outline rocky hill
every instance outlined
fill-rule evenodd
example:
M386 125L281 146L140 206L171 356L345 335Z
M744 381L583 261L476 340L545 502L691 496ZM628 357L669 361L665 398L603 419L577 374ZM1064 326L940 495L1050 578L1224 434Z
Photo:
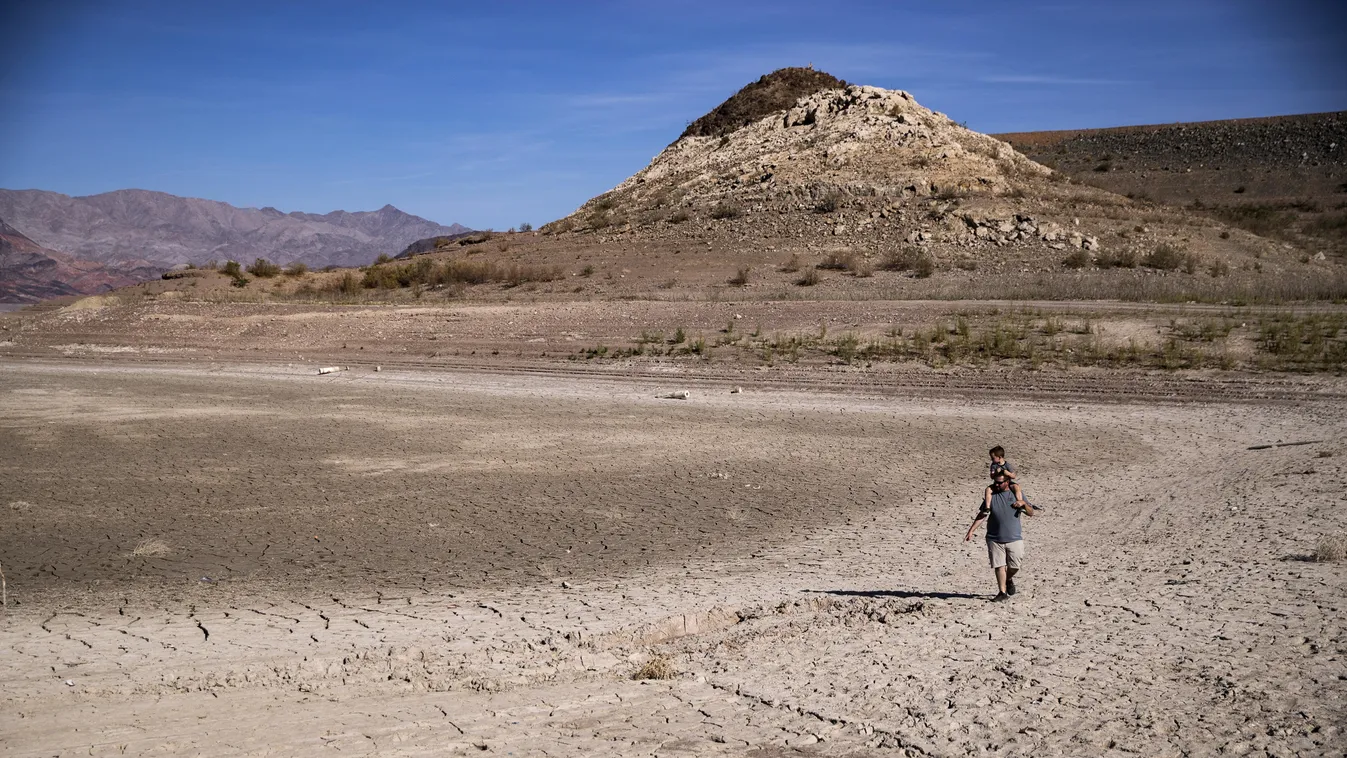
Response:
M1323 199L1347 200L1347 111L1264 118L996 135L1035 160L1120 193L1142 193L1166 202L1220 205L1237 201Z
M122 190L80 198L36 190L0 190L0 215L41 245L76 257L122 267L155 266L166 268L180 264L232 259L247 263L259 257L283 264L299 261L311 267L365 265L382 253L393 255L415 240L438 235L451 235L470 231L460 225L444 226L403 212L389 205L372 212L337 211L321 215L301 212L283 213L273 208L238 208L226 203L141 190Z
M1347 252L1347 111L1277 117L997 135L1025 154L1080 181L1131 197L1189 208L1264 236L1289 241L1301 247Z
M945 116L923 108L908 94L863 85L817 91L751 124L724 133L683 136L627 181L545 229L553 232L639 229L674 234L713 231L717 222L785 238L830 237L859 244L938 241L999 244L1045 237L1052 243L1065 234L1051 223L1040 231L1038 222L1017 211L1021 195L1053 195L1050 170L1020 155L1004 142L965 129Z
M30 303L61 296L94 294L115 289L160 276L163 269L151 266L112 267L93 261L82 260L40 246L17 229L0 219L0 303Z
M580 278L571 285L538 285L541 293L584 293L584 297L699 297L728 288L736 297L811 298L1005 297L1088 298L1273 299L1329 296L1343 287L1339 256L1330 248L1294 244L1207 214L1097 187L1031 159L1001 139L969 130L950 118L921 106L908 92L859 85L831 86L829 75L809 69L782 69L752 83L704 116L632 177L536 232L495 236L488 244L443 246L425 254L451 259L470 255L476 263L560 269Z

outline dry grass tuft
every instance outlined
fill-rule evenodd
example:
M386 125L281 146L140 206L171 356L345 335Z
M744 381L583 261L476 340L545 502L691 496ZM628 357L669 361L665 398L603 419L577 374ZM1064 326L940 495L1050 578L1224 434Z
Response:
M1331 536L1320 540L1313 553L1314 560L1318 562L1335 562L1344 560L1347 556L1347 537L1339 536L1335 537Z
M632 680L669 680L677 677L678 673L670 657L662 654L654 656L632 674Z
M131 555L137 557L158 557L170 554L171 550L167 544L161 540L155 539L143 540L132 550Z

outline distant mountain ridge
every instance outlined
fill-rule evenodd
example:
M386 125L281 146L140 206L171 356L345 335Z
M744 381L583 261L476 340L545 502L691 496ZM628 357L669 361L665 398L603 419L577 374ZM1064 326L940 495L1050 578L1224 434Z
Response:
M160 192L131 189L78 197L40 190L0 190L0 216L40 246L116 267L170 266L232 259L247 263L259 257L283 264L299 261L311 267L366 265L382 253L394 254L420 238L461 234L472 230L457 223L446 226L404 212L388 204L376 211L360 212L336 211L325 214L300 212L284 213L274 208L239 208L220 201L181 197Z

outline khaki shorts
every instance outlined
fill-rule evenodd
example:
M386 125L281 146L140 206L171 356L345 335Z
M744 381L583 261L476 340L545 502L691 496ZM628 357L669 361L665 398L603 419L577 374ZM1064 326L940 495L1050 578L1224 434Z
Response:
M987 543L990 566L994 568L1007 567L1016 569L1020 568L1024 553L1024 541L1020 540L1008 543L998 543L988 539Z

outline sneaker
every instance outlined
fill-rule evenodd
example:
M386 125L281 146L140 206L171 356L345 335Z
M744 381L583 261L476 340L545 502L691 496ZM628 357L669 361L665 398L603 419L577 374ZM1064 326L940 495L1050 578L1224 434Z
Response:
M1007 579L1006 595L1011 596L1015 595L1017 591L1016 586L1013 579Z
M1009 599L1009 594L1002 592L992 598L991 602L1001 602L1005 601Z

